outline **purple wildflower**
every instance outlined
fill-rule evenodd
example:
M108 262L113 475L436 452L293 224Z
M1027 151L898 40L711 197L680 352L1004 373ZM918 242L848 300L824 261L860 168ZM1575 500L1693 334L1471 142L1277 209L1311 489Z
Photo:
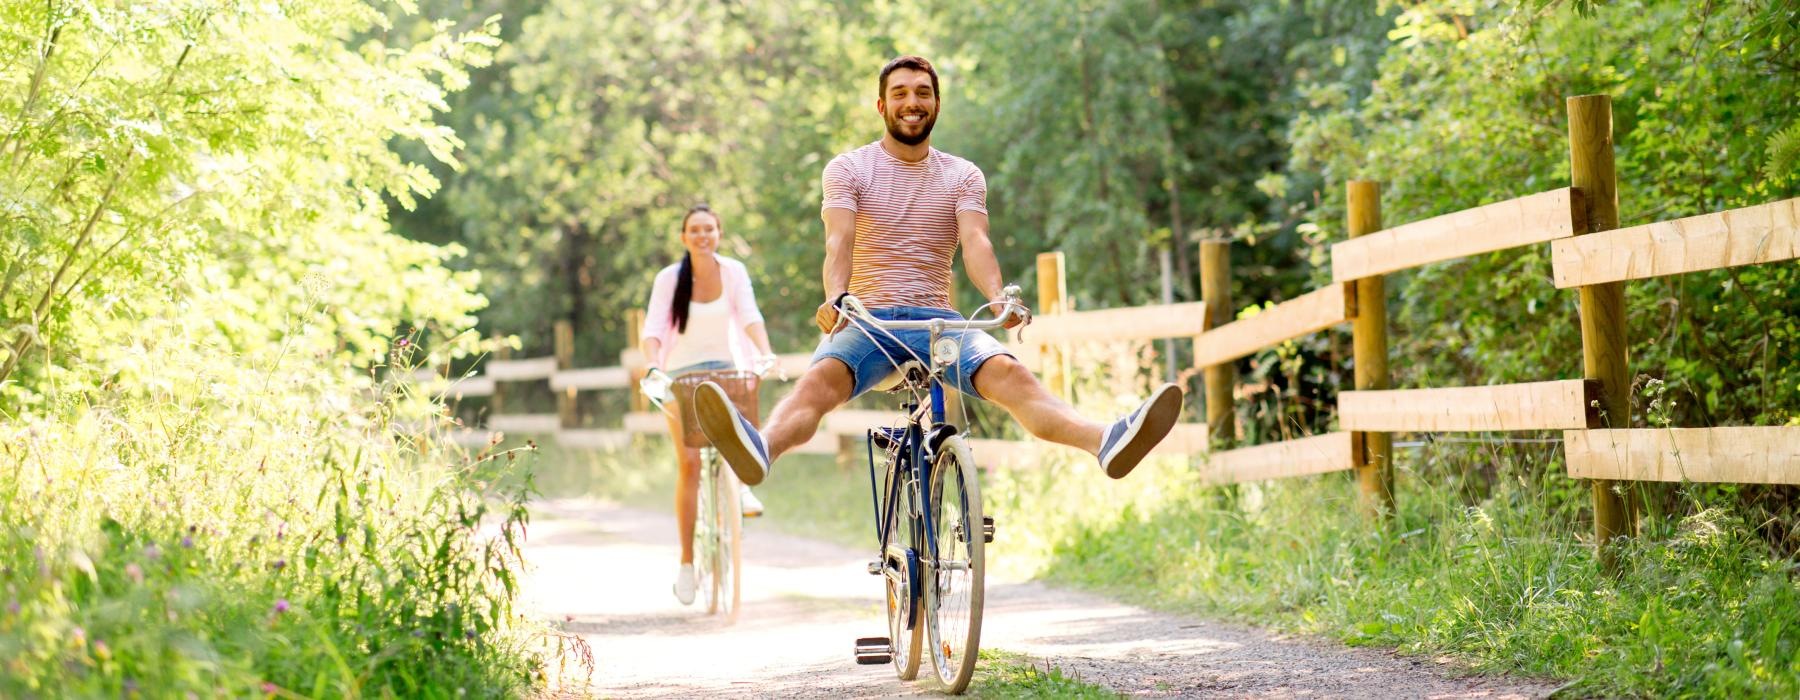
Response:
M18 615L21 610L21 605L16 599L9 602L6 608L9 614Z
M135 563L128 563L125 568L125 575L135 584L141 584L145 578L142 569Z
M184 536L180 542L180 546L184 548L191 549L193 546L193 539L189 536Z
M159 549L156 545L152 544L146 546L144 552L145 557L153 561L159 559L161 554Z
M280 614L288 612L290 608L289 602L285 599L278 599L274 607L276 613Z
M287 564L285 559L279 559L274 562L273 566L275 570L279 571L285 568Z

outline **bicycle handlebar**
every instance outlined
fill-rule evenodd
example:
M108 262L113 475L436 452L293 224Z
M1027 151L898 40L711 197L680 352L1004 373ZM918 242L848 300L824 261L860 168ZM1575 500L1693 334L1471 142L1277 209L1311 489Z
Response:
M970 320L956 321L945 319L907 320L886 320L874 318L854 295L844 294L835 305L841 314L852 314L877 327L892 330L975 330L984 331L1004 327L1006 323L1016 316L1030 317L1018 296L1021 289L1016 285L1006 285L1002 291L1002 298L983 307L998 303L1004 305L1004 310L993 319L981 321Z

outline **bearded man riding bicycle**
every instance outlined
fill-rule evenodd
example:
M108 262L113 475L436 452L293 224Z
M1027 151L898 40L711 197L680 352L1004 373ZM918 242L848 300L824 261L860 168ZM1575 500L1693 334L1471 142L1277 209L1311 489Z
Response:
M845 294L854 295L877 319L961 319L949 300L952 264L959 243L968 277L987 299L1001 300L1004 281L990 241L984 174L974 163L929 147L940 104L938 74L925 58L904 55L889 62L880 72L877 108L887 127L882 139L835 157L824 169L822 214L827 238L823 277L825 297L814 318L822 332L832 333L844 323L836 304ZM775 459L811 439L824 415L876 385L895 370L894 358L930 357L927 332L882 336L845 332L823 341L794 390L777 405L761 432L739 413L717 384L703 384L696 393L697 412L707 435L743 482L754 486L766 478ZM1173 384L1162 385L1134 411L1106 425L1085 419L1066 403L1049 393L1032 373L994 338L978 331L958 331L961 353L946 379L961 392L997 403L1034 436L1094 453L1108 477L1124 478L1165 435L1179 418L1183 392Z

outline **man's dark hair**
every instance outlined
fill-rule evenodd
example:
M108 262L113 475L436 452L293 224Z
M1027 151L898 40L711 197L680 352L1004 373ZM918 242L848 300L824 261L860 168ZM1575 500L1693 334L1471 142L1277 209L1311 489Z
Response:
M898 69L905 68L925 72L930 75L932 87L934 94L939 92L939 79L937 73L929 61L922 57L914 55L904 55L891 60L881 70L879 76L878 97L885 99L889 74Z

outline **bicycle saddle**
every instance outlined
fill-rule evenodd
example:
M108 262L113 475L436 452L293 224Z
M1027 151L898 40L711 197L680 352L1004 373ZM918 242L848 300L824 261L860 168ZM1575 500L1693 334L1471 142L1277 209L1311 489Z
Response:
M914 376L921 377L925 376L925 366L917 360L908 360L890 373L872 387L872 391L891 392L901 390L908 377Z

